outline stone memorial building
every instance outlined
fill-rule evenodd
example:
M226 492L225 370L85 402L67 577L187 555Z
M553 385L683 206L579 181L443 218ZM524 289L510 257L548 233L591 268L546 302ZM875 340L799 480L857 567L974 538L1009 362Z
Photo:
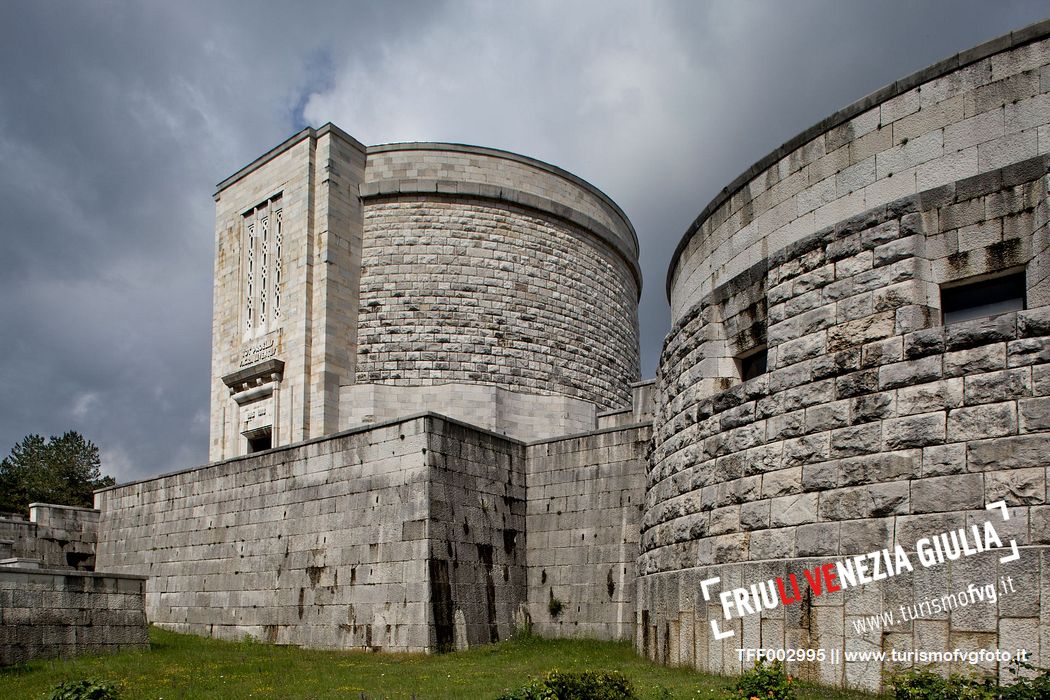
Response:
M438 652L504 639L526 624L541 635L632 639L639 653L665 663L733 674L751 665L740 649L809 649L829 655L791 661L793 672L824 683L878 689L891 652L1026 648L1031 662L1050 665L1050 27L1043 22L970 49L897 82L835 113L766 156L721 191L688 228L670 263L666 285L673 319L654 381L640 382L637 304L641 287L638 237L622 210L595 187L556 167L504 151L435 142L365 146L333 125L305 129L219 184L217 193L210 464L97 492L97 569L144 577L148 620L182 632L329 648ZM789 595L759 595L815 570L828 576ZM904 556L916 565L871 578L862 572ZM988 585L997 596L963 603L960 592ZM991 527L997 539L958 548L958 541ZM1008 664L982 658L977 667L1004 675ZM931 540L945 543L931 564L922 553ZM943 668L972 669L957 658Z

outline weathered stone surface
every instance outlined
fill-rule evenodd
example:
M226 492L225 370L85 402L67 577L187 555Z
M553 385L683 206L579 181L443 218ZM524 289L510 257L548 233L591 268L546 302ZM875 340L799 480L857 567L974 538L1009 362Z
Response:
M817 519L817 493L804 493L806 494L790 495L772 499L771 506L770 523L772 527L780 527L813 522Z
M947 350L956 350L1016 339L1016 314L1010 313L1000 315L990 319L979 319L948 325L945 330Z
M55 570L0 567L0 601L3 611L0 627L0 667L24 663L35 659L66 658L86 654L97 654L149 648L148 628L145 610L145 577Z
M988 473L985 477L986 498L990 502L1005 500L1008 506L1042 504L1046 502L1046 468L1034 468Z
M833 352L843 350L853 346L888 337L894 333L893 314L890 310L853 321L841 324L829 330L827 336L827 349Z
M797 556L802 557L833 555L839 552L839 539L840 523L814 523L800 526L796 529L795 543Z
M876 452L881 448L881 424L875 423L866 425L854 426L831 431L830 455L832 458L845 457Z
M948 412L947 425L948 440L952 442L973 440L1010 435L1017 433L1017 423L1016 404L1012 402L999 403L954 409Z
M945 412L941 411L883 421L883 439L886 450L892 450L940 444L945 440Z
M942 377L942 364L940 356L931 356L923 358L882 366L879 370L879 388L884 390L897 388L936 380Z
M777 470L763 475L762 480L762 498L770 498L799 492L801 489L802 467L796 467Z
M906 480L831 490L823 493L820 501L819 514L822 519L833 520L845 520L857 518L875 518L909 512L909 485Z
M1007 360L1010 367L1030 365L1050 362L1050 341L1044 337L1038 338L1029 338L1008 342L1007 347Z
M852 399L851 405L852 423L865 423L896 416L896 394L892 392L880 392L882 393L868 394Z
M944 357L944 376L952 377L975 374L981 372L988 372L1006 368L1006 345L1002 343L993 343L987 345L946 353Z
M922 476L940 476L961 473L966 471L966 445L962 443L925 447L922 452Z
M1030 369L1025 368L1019 368L965 377L964 397L967 405L998 402L1025 397L1032 394Z
M1041 397L1043 398L1025 399L1018 402L1019 432L1028 433L1042 431L1050 431L1050 397Z
M904 336L904 358L914 359L944 352L945 342L943 327L936 327L909 333Z
M902 388L897 391L897 408L900 415L909 415L958 407L963 404L964 386L962 377Z
M1032 434L971 442L967 446L967 466L970 471L986 471L998 469L1014 469L1046 465L1047 457L1046 435Z
M979 509L984 507L984 483L982 474L963 474L957 475L923 478L911 482L911 513L930 513Z

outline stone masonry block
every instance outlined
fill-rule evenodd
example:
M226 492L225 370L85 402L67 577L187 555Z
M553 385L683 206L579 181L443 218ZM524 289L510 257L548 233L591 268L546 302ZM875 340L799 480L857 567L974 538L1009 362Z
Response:
M999 402L1026 397L1032 395L1031 378L1031 371L1027 368L1016 368L1007 370L992 372L966 377L964 396L966 405Z
M909 512L909 481L897 481L839 489L823 492L820 499L819 512L821 519L830 520L846 520L858 518L869 518L905 514Z
M985 438L1000 437L1017 433L1017 410L1015 402L1002 402L1004 403L991 404L955 409L948 412L947 435L949 442L967 441Z
M772 527L779 527L803 524L813 522L817 519L817 507L818 497L816 493L795 494L772 499L771 504L770 523Z
M976 510L984 507L984 479L982 474L963 474L919 479L911 481L911 513L929 513L955 511Z
M943 443L945 436L945 412L933 412L883 421L882 426L883 430L884 450L894 450L913 447L921 447Z

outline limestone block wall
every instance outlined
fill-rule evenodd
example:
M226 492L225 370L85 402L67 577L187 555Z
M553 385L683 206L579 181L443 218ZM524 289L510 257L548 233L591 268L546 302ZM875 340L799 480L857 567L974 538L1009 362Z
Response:
M95 551L99 514L97 510L58 505L33 503L29 505L29 520L13 517L0 518L0 541L10 540L10 557L41 560L43 566L50 569L63 569L68 568L86 571L94 571Z
M557 394L592 403L603 409L630 404L630 384L639 378L637 303L640 286L633 264L591 232L554 215L503 201L435 193L370 198L366 206L357 373L357 383L424 385L452 383L487 383L526 394Z
M636 645L652 658L731 674L750 664L736 653L739 648L823 649L828 653L1026 649L1037 665L1050 653L1045 560L1050 542L1047 459L1050 448L1050 240L1045 132L1049 24L1043 23L989 43L916 74L830 117L752 168L709 206L686 235L668 274L673 320L658 369L654 445L641 524ZM725 618L717 598L703 598L704 580L719 577L715 592L799 576L805 569L899 546L916 558L919 539L980 525L994 517L985 506L1003 500L1010 519L996 524L1005 544L1017 542L1018 558L1000 561L1011 549L985 553L822 596L812 595L758 614ZM1025 310L945 324L941 294L953 285L1020 272ZM921 661L841 658L789 664L795 673L828 683L879 690L882 672ZM872 629L863 620L974 586L998 584L1000 575L1025 584L994 602L937 611ZM745 359L763 355L763 364L744 380ZM1006 675L1007 663L991 662L984 669ZM733 635L717 638L712 619Z
M515 615L526 600L526 537L525 448L521 443L454 421L435 416L428 419L429 448L427 454L430 477L430 560L431 603L434 620L434 650L460 649L510 638L516 630Z
M149 620L165 628L223 638L239 638L247 634L272 642L323 648L372 648L396 651L423 651L430 648L427 529L428 495L426 461L427 438L423 418L414 418L100 491L95 501L101 512L96 566L103 570L147 576L146 601Z
M703 211L683 237L670 266L667 283L674 323L699 299L777 251L813 232L897 199L985 173L1050 151L1050 38L1050 26L1045 21L961 53L899 81L847 107L795 137L734 180Z
M323 648L360 648L390 651L441 651L505 639L515 632L515 616L526 600L525 489L524 444L444 417L430 414L410 417L96 493L101 514L97 562L106 570L147 576L146 603L151 622L170 629L229 639L250 635L274 643Z
M8 665L40 658L66 658L81 654L94 654L131 649L149 648L148 629L144 606L144 577L108 574L0 567L0 665Z
M1005 663L996 663L986 652L1000 651L1015 654L1022 649L1045 661L1048 642L1046 590L1050 587L1050 547L1023 547L1019 561L1000 564L1001 552L986 552L944 564L943 569L924 571L915 560L917 575L898 575L868 585L806 597L800 602L726 622L719 600L703 601L700 582L717 576L722 590L796 576L803 581L803 571L843 561L841 557L773 559L745 563L732 562L640 578L637 597L646 604L640 609L635 640L639 652L667 664L696 666L714 673L736 675L752 667L753 660L742 660L739 650L755 649L823 651L826 661L788 662L790 673L830 686L845 686L875 691L881 687L883 673L905 669L912 664L892 661L895 651L900 659L916 651L975 655L920 663L946 673L999 675L1005 683L1015 682ZM902 620L900 608L910 611L934 598L953 608L934 613L924 607L922 618ZM995 602L970 597L970 585L983 589L990 585L1001 593ZM885 663L876 658L830 661L834 650L839 653L886 654ZM872 620L888 613L895 615L893 626L869 626ZM731 638L716 640L710 625L712 619L720 622L720 632L733 631Z
M634 586L637 573L639 522L644 491L644 474L652 428L644 423L533 443L528 446L528 514L526 520L528 535L528 610L534 631L543 636L609 639L631 639L634 631ZM549 608L552 597L562 603L562 613L553 617Z
M1003 270L1024 269L1030 301L1041 299L1050 252L1047 159L1040 157L967 181L901 200L815 233L713 291L676 323L666 342L657 383L659 407L642 523L638 615L646 636L638 637L639 648L650 656L730 672L739 638L717 643L698 631L694 643L676 639L689 617L707 615L695 594L712 566L721 564L728 580L763 581L768 570L803 569L803 558L862 554L983 521L987 504L1003 499L1012 508L1008 530L1024 551L1013 572L1035 582L1046 576L1038 564L1050 539L1046 454L1050 446L1050 306L941 326L939 284ZM886 651L906 634L914 648L939 644L1013 643L1018 629L1047 638L1040 592L1023 609L975 629L964 616L945 616L939 637L922 625L900 627L872 643ZM745 639L771 647L834 642L839 648L859 644L847 628L826 638L828 624L809 614L741 632ZM707 356L738 353L759 338L768 345L768 373L712 394ZM880 674L863 665L816 665L798 670L825 681L877 688ZM862 614L846 597L846 606L825 610L840 631L850 615ZM890 607L891 592L879 586L861 608ZM946 568L920 584L943 589L953 574Z

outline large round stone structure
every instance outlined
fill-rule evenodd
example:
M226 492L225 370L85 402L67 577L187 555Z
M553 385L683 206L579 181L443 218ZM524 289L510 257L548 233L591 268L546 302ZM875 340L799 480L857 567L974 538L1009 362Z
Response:
M445 143L403 143L366 147L334 126L304 130L218 185L211 456L214 460L333 433L354 426L431 410L512 436L537 438L594 428L597 413L627 407L639 373L637 303L641 288L637 237L626 215L600 190L568 172L534 159L488 148Z
M878 689L881 671L922 663L907 652L1027 651L1044 666L1050 655L1050 513L1047 470L1050 463L1050 288L1047 155L1050 150L1050 28L1046 22L977 47L892 84L829 117L759 161L721 192L689 227L671 262L667 284L673 319L658 368L654 444L642 518L637 599L637 648L652 659L733 674L751 666L758 648L814 651L788 657L791 671L824 683ZM945 670L1006 672L1008 662L959 655L933 659ZM898 546L914 570L902 566Z

